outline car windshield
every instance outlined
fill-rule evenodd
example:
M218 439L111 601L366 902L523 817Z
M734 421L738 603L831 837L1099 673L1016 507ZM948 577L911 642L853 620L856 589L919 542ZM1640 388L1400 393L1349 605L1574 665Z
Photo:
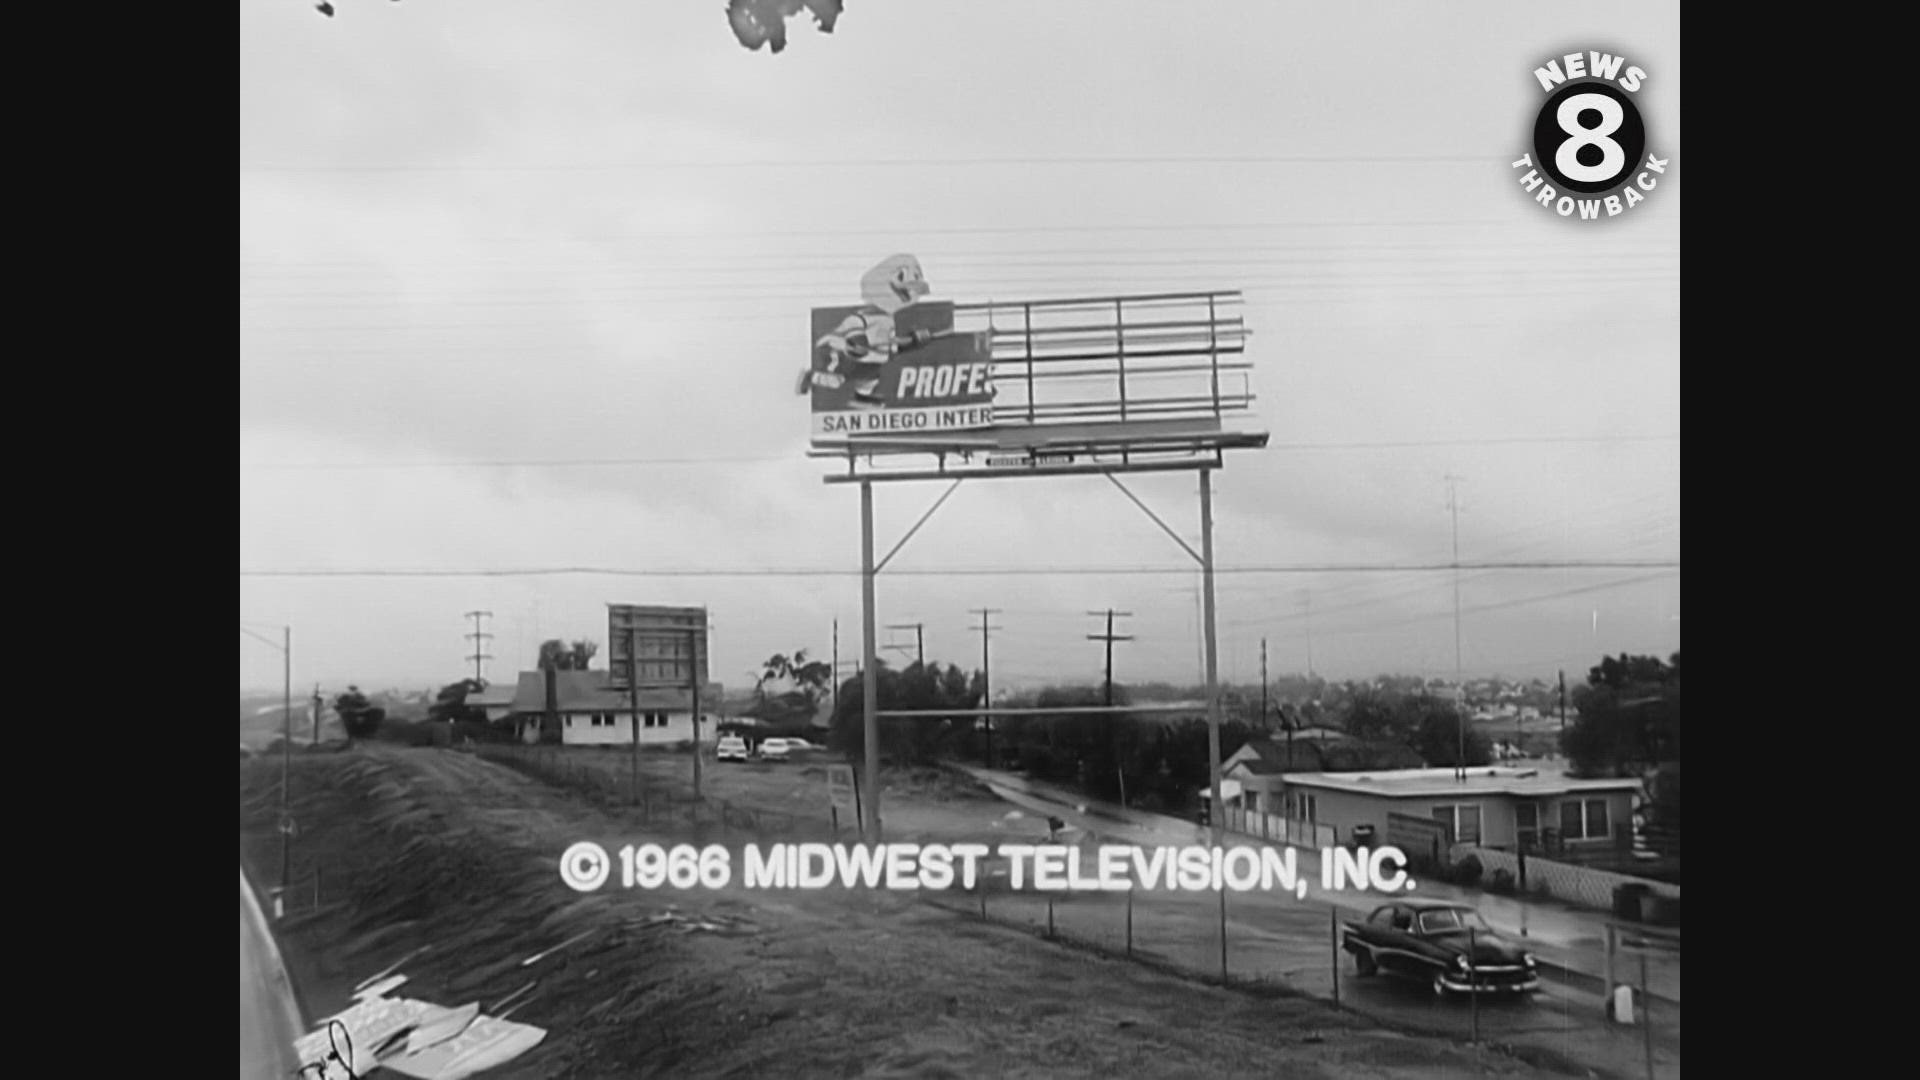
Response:
M1482 932L1490 932L1491 928L1481 918L1476 911L1457 909L1441 909L1422 913L1420 923L1422 931L1428 933L1470 929Z

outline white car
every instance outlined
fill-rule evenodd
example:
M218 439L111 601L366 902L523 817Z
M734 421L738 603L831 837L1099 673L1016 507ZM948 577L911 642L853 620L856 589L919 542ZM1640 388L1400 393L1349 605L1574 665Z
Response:
M748 760L748 751L744 740L735 734L722 737L718 742L716 749L716 760L721 761L733 761L744 762Z
M763 741L760 746L759 753L762 758L768 760L786 760L792 750L787 739L779 738L771 738Z

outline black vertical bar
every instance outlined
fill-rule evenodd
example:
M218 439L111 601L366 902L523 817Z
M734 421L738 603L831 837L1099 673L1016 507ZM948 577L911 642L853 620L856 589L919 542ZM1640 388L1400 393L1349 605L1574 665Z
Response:
M1329 909L1332 956L1333 999L1337 1009L1340 1005L1339 946L1339 936L1338 915L1336 910Z
M1653 1032L1651 1020L1647 953L1643 944L1640 957L1641 979L1641 999L1639 1019L1644 1029L1645 1051L1648 1080L1655 1080Z
M1478 999L1477 966L1475 955L1476 943L1476 929L1470 926L1469 931L1468 969L1469 975L1468 982L1470 1006L1470 1032L1472 1045L1478 1046Z

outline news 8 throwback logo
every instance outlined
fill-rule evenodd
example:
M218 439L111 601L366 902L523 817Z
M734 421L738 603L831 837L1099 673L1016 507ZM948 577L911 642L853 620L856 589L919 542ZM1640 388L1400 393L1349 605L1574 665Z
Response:
M1667 171L1671 159L1658 156L1650 146L1646 125L1637 103L1652 82L1646 70L1606 51L1572 52L1546 62L1531 72L1546 96L1535 117L1530 150L1511 164L1533 202L1561 217L1593 222L1616 217L1648 200Z

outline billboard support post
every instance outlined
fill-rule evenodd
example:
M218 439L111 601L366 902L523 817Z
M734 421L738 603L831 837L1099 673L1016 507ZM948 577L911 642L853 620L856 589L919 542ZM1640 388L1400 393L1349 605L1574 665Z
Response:
M690 631L688 635L690 666L695 674L690 681L691 695L691 719L693 738L693 786L696 800L702 799L702 755L700 738L701 714L699 647L700 631Z
M626 635L627 671L631 709L630 722L632 744L630 750L630 762L631 796L634 802L640 802L640 693L633 631L630 627Z
M867 837L874 843L882 843L879 790L878 692L876 662L876 592L873 531L873 492L871 481L862 481L861 488L863 607L863 733L865 752L866 789L864 804Z

